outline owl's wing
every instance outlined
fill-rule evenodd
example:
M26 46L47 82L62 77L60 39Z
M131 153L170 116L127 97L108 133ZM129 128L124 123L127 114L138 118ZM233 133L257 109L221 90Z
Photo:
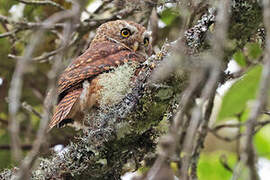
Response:
M61 100L56 107L55 111L51 120L48 126L49 127L48 130L49 131L55 126L60 123L65 119L66 119L72 108L76 102L80 95L82 91L82 88L78 88L68 92Z
M101 73L109 70L114 67L116 67L121 64L128 61L139 61L141 62L145 60L143 57L128 49L122 45L117 43L107 41L105 42L97 43L93 45L84 53L72 62L63 73L60 77L58 84L58 92L60 96L61 101L61 93L64 97L67 91L73 87L81 84L86 79L90 79L90 80L96 76Z

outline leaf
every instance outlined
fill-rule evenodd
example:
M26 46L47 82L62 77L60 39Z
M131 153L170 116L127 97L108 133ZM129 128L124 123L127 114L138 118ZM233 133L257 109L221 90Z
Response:
M237 51L233 56L233 58L238 64L239 65L242 67L245 67L246 65L246 60L244 55L241 51Z
M260 57L263 51L262 50L259 44L257 43L249 43L246 45L247 51L247 55L252 61L252 59L256 59Z
M179 16L173 9L169 8L170 9L167 9L163 11L162 10L161 19L166 25L171 25L175 19Z
M233 84L226 94L225 95L223 99L220 111L218 117L218 121L222 120L226 118L230 118L244 111L245 110L247 101L248 101L255 98L259 83L262 69L262 65L257 65L249 70L243 77Z
M260 130L254 137L254 143L256 150L258 154L259 155L267 158L270 159L270 126L266 126L261 129Z
M241 112L240 121L243 122L245 121L249 118L251 107L246 107L242 113Z
M199 162L198 165L198 179L201 180L228 180L232 177L232 173L224 168L220 161L220 156L225 153L226 153L227 160L230 167L234 167L233 166L236 160L236 156L234 154L225 152L213 152L211 153L202 153L200 156Z

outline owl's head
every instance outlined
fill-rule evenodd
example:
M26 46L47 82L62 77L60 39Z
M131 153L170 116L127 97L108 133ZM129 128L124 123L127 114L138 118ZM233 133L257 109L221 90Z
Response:
M112 21L102 24L97 30L96 35L91 44L93 43L97 43L103 41L108 41L108 40L116 43L120 43L122 44L131 50L142 55L146 57L150 56L152 51L152 41L151 32L146 30L143 26L134 22L130 21L120 20L115 20L117 21Z

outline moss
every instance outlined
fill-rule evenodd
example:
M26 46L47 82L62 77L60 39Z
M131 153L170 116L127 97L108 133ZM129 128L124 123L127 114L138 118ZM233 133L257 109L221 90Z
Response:
M157 94L156 93L156 97L162 101L170 99L173 95L173 93L174 93L172 89L166 88L167 89L163 89L159 90Z
M124 137L125 137L126 134L130 134L131 128L130 124L127 122L123 122L121 123L120 123L116 125L117 131L117 138L120 139Z
M175 99L177 99L176 95L180 93L185 86L187 77L184 75L180 77L178 76L173 76L170 78L165 82L164 82L166 88L161 88L157 89L153 88L145 91L146 92L142 98L140 99L139 106L136 113L135 112L133 117L132 115L129 119L133 127L133 129L136 133L140 134L152 127L154 127L160 123L164 118L164 115L166 119L167 117L166 112L170 109Z

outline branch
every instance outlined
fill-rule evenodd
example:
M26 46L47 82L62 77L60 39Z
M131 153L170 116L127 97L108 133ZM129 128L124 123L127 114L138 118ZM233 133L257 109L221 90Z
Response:
M43 63L49 60L49 58L56 55L66 49L66 48L71 46L75 43L77 39L75 37L67 46L67 47L64 47L62 46L57 49L54 50L50 52L46 52L41 55L40 56L31 58L30 62L31 61L37 61L41 63ZM8 57L14 59L19 60L23 57L20 56L17 56L13 54L8 54Z
M240 133L233 137L225 137L218 134L218 131L224 128L240 128L242 126L247 126L247 121L243 123L226 124L222 124L215 127L211 129L210 127L208 130L212 134L219 139L229 142L234 141L246 135L246 133ZM266 120L257 122L256 123L255 127L258 128L254 130L252 134L254 135L255 134L262 128L267 125L270 124L270 120Z
M45 23L44 25L45 22L36 22L20 21L15 21L11 19L8 17L1 15L0 16L0 20L1 22L14 25L20 30L32 29L39 28L46 28L51 29L62 28L64 25L64 23L60 23L50 24L52 25L47 27Z
M19 29L15 29L11 31L10 31L0 34L0 38L2 38L10 36L14 36L14 33L15 35L18 31L19 33Z
M53 1L47 0L41 0L43 1L35 0L34 1L28 0L15 0L17 1L25 4L32 5L48 5L53 6L61 10L65 10L65 8L59 4Z
M0 150L11 150L11 146L8 144L1 144L0 146ZM24 150L30 150L32 147L32 145L28 144L22 144L21 146L22 150L26 151Z
M42 118L41 117L40 113L36 111L33 107L26 102L23 102L22 105L23 108L31 113L32 113L38 117L38 118Z

